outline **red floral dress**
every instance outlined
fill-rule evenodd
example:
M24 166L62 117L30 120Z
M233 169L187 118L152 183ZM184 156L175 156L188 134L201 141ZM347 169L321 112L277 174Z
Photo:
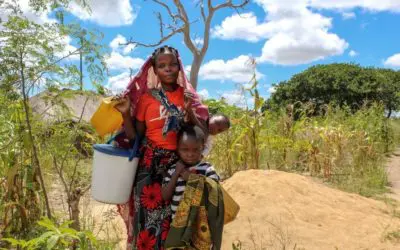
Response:
M163 201L161 194L162 182L165 171L178 160L177 154L173 151L160 148L156 148L148 144L142 147L143 156L140 162L133 193L134 208L133 213L133 229L132 248L140 250L148 250L152 249L159 250L163 249L164 241L166 240L170 225L171 217L171 212L169 202Z

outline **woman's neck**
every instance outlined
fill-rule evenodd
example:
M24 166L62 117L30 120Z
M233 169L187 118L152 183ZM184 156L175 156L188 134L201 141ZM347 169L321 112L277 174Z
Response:
M171 84L167 84L161 83L163 89L168 92L172 92L176 90L179 86L177 83Z

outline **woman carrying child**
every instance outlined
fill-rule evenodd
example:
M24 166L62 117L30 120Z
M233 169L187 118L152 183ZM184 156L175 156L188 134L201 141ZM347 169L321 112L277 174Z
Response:
M128 249L162 249L169 230L171 215L169 201L163 200L161 188L164 175L169 167L178 161L178 157L176 153L177 141L177 133L184 118L184 92L191 93L191 108L203 123L208 119L208 109L201 104L196 93L188 82L178 52L173 48L166 46L157 49L142 67L140 71L134 78L129 85L124 98L116 107L123 114L125 136L116 138L117 144L122 147L129 147L137 137L145 139L142 143L140 159L131 199L127 204L119 207L119 211L127 225L128 237Z

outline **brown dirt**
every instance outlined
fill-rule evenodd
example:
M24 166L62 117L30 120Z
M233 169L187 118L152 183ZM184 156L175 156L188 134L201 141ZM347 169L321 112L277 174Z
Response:
M396 245L390 241L384 239L389 232L397 230L400 226L400 219L391 214L389 206L383 202L340 191L316 182L310 178L294 174L275 171L249 170L237 173L223 184L226 189L239 204L241 209L236 220L225 226L223 240L223 249L232 249L232 242L242 242L242 249L295 249L345 249L400 249L400 245Z
M241 209L236 220L225 226L223 238L223 249L232 249L232 243L241 242L241 249L361 249L400 249L400 244L386 238L390 232L400 232L400 214L395 212L396 204L367 198L331 188L309 177L278 171L250 170L236 173L233 177L224 182L223 186L240 205ZM120 217L116 213L115 206L99 203L87 196L82 203L82 212L86 224L85 228L92 228L96 235L103 239L119 242L117 249L124 249L126 236L125 227ZM400 150L388 162L388 174L392 191L391 198L400 198ZM58 207L62 207L60 196ZM56 193L63 193L59 189Z
M391 197L399 201L400 201L400 149L398 149L389 159L387 166L388 180L390 184L390 187L392 194L390 194Z

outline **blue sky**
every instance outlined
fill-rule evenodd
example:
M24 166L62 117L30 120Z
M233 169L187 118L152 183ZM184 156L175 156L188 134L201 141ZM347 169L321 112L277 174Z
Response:
M257 73L260 84L260 93L267 98L273 90L271 86L296 74L313 65L340 62L353 62L365 66L400 68L400 1L382 0L364 1L360 0L254 0L238 13L231 9L223 9L217 12L213 20L209 49L200 72L198 91L207 97L219 98L224 95L232 104L242 101L236 87L250 81L253 69L246 63L250 57L257 58ZM128 48L118 46L119 42L123 42L131 37L135 40L148 43L156 42L159 38L159 27L154 12L159 11L164 15L164 21L168 22L168 16L164 9L152 1L106 0L91 0L91 15L73 3L66 20L80 22L83 27L97 29L104 34L103 42L109 49L107 62L110 68L110 75L104 84L116 92L123 90L129 79L129 67L136 71L153 49L132 46ZM199 19L192 27L192 39L201 42L203 35L199 9L195 4L200 0L183 0L184 5L191 20ZM178 49L186 66L191 64L192 57L190 51L184 46L182 35L177 35L165 43ZM19 0L25 14L30 15L26 0ZM68 46L74 47L75 41L67 40ZM47 20L49 16L43 15L36 20ZM216 4L224 1L212 0ZM171 0L163 2L172 4Z

